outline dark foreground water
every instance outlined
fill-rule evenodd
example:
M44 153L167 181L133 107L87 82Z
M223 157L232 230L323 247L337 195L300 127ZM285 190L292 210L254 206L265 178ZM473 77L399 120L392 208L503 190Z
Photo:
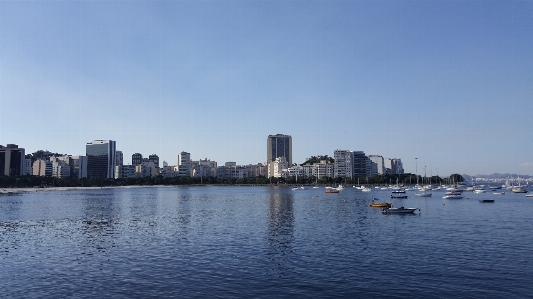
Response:
M418 215L384 215L377 209L368 207L372 195L385 200L391 192L380 191L365 193L349 188L338 194L324 194L324 188L294 191L287 187L195 187L175 188L146 188L86 190L40 192L0 197L0 298L169 298L289 298L297 297L424 298L524 298L533 295L533 199L508 192L504 195L468 194L469 200L442 200L443 192L435 192L431 198L413 198L394 200L395 204L422 209ZM495 198L496 203L479 203L477 198Z

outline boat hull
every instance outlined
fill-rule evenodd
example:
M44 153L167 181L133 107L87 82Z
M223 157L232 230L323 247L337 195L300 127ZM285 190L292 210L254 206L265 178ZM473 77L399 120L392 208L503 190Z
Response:
M393 208L383 209L382 213L385 214L411 214L415 212L419 208L405 208L401 207L403 208Z

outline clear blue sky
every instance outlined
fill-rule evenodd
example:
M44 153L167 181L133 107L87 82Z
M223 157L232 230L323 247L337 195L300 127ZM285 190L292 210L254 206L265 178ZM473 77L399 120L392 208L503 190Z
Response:
M301 163L311 155L332 155L335 149L361 150L367 153L402 159L406 171L422 173L425 165L428 175L505 173L533 174L533 1L11 1L0 1L0 144L16 143L30 153L40 149L75 155L85 154L85 144L96 139L113 139L129 163L133 153L156 154L174 166L180 151L190 152L193 159L207 158L218 162L235 161L239 164L266 162L266 141L268 134L292 134L294 162Z

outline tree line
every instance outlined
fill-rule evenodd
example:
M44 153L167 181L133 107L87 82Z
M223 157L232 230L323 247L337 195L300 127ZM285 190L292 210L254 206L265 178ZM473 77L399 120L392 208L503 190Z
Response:
M17 177L5 176L0 176L0 188L22 188L37 187L41 188L50 187L99 187L120 186L185 185L213 185L218 184L235 185L333 185L343 184L345 185L393 185L397 184L402 185L427 184L446 184L463 182L463 177L458 174L454 174L447 178L441 178L437 176L430 177L426 177L416 176L412 174L391 175L387 174L373 177L332 178L327 176L319 179L312 177L304 178L300 177L278 178L257 177L237 179L237 178L224 179L212 177L202 177L202 178L186 176L178 177L168 177L128 178L111 179L105 178L84 178L80 179L72 178L60 178L33 176L21 176Z

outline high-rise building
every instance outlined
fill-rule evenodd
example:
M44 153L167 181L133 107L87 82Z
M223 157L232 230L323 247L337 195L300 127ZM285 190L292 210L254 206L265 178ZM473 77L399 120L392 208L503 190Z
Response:
M267 163L273 162L280 157L284 157L289 166L292 166L292 137L289 135L275 134L277 135L269 135L267 139Z
M0 175L11 176L19 176L24 175L25 155L25 148L19 148L18 145L8 143L6 147L0 145Z
M52 161L48 160L40 159L34 162L32 167L32 171L34 176L49 177L53 176L52 175L53 169Z
M118 166L122 166L123 164L123 152L121 151L116 151L116 165Z
M153 162L156 168L159 168L159 157L155 154L151 155L149 155L149 159L148 162Z
M381 175L385 174L385 166L384 159L382 156L378 155L369 155L368 157L372 162L372 174L371 176ZM374 164L375 162L375 166Z
M90 178L115 178L116 154L116 142L111 140L96 140L86 144L87 168L87 176Z
M371 162L369 158L367 157L363 151L354 151L354 170L353 175L356 176L363 176L370 177L371 175Z
M181 176L191 176L191 160L190 153L186 152L182 152L179 154L178 161L178 175Z
M143 160L143 158L142 154L138 153L136 153L132 155L132 165L134 165L134 166L142 164Z
M341 177L353 177L354 163L354 155L353 151L345 150L334 150L334 178Z

